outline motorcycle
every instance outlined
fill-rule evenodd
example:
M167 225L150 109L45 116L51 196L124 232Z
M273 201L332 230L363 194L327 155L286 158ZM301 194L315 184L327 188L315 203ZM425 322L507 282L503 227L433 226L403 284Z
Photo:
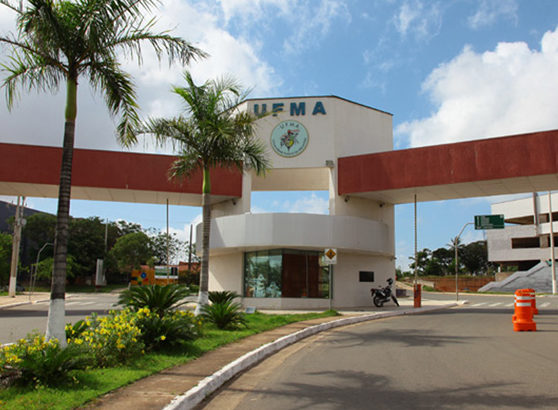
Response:
M393 283L393 278L387 278L388 286L381 288L375 289L377 288L371 288L371 297L373 298L373 302L376 307L383 307L383 304L387 302L391 299L398 307L399 305L396 296L392 292L391 288Z

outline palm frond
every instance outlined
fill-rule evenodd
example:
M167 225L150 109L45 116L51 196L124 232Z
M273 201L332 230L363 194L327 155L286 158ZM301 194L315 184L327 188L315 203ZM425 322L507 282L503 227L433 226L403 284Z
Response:
M9 61L5 64L0 65L2 72L6 74L2 85L5 89L8 109L11 109L19 96L18 90L22 88L28 91L35 89L40 91L53 90L57 90L61 81L64 79L62 73L55 67L46 63L40 57L27 54L21 55L18 52L9 57Z
M95 89L101 91L104 95L106 104L112 115L121 114L121 118L117 128L117 137L120 143L124 146L129 146L138 141L133 130L137 128L141 121L137 112L138 106L136 102L136 95L135 88L130 75L120 70L118 65L114 60L109 60L95 65L89 66L90 82Z

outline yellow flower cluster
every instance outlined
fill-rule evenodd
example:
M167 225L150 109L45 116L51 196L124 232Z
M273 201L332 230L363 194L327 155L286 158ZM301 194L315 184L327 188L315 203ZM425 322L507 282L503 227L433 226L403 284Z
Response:
M131 356L139 353L143 347L140 341L141 337L141 332L139 328L136 324L137 320L137 315L127 309L120 311L111 311L108 316L100 318L96 316L86 318L85 323L88 327L77 336L74 330L67 342L79 345L84 344L88 346L97 358L99 363L103 365L120 362ZM150 314L148 309L142 312L143 315Z
M43 351L50 348L59 348L59 343L57 339L53 339L46 341L44 335L36 335L29 340L25 339L21 339L16 343L0 347L0 367L13 366L21 362L23 357L29 356L35 353Z
M143 307L145 308L142 308L137 311L137 315L138 319L140 319L151 316L151 312L149 308L147 307Z

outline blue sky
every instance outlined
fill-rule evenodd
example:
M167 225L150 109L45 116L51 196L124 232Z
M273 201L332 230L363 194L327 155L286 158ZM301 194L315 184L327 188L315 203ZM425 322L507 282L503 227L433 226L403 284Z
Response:
M336 95L392 113L394 125L394 144L397 149L558 128L558 2L554 0L455 0L451 1L391 0L166 0L158 15L160 28L169 28L211 54L211 58L192 64L189 68L198 82L229 73L252 89L251 98L317 95ZM64 92L53 95L23 95L18 105L8 114L4 101L0 101L0 141L60 146L62 137ZM418 247L435 249L446 245L474 215L490 213L490 203L507 199L500 197L425 203L419 203L419 224ZM181 84L182 67L159 65L148 51L142 69L127 61L125 68L135 76L143 115L174 115L181 107L169 92L170 84ZM86 86L81 86L79 96L76 146L87 148L119 150L113 135L114 123L101 102ZM145 226L165 229L165 206L72 201L71 214L78 217L94 216L135 221ZM327 192L259 193L253 195L253 211L327 212ZM406 269L407 257L413 253L413 205L396 206L396 240L397 264ZM187 238L189 224L199 219L199 208L170 207L172 230ZM13 17L5 7L0 9L0 30L4 33L13 29ZM29 204L38 209L55 212L55 200L31 198ZM482 238L482 233L467 228L463 236L465 242ZM147 140L136 147L136 151L156 151ZM0 58L5 58L6 50L0 49Z

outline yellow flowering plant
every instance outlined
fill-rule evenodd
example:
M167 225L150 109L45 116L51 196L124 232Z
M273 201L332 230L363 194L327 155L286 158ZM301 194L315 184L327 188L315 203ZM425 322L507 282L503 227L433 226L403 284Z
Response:
M0 378L9 382L33 383L37 386L58 384L68 380L72 370L84 369L93 363L93 359L86 348L75 345L62 348L56 338L46 341L44 335L32 334L26 339L21 339L16 343L0 347Z
M141 331L137 324L138 316L128 308L121 311L110 311L108 316L100 317L93 315L84 319L85 328L79 327L79 331L76 331L75 326L69 325L66 328L66 332L69 337L67 340L69 345L87 346L96 358L96 362L98 366L105 367L126 362L130 359L141 355L144 347L141 337Z

